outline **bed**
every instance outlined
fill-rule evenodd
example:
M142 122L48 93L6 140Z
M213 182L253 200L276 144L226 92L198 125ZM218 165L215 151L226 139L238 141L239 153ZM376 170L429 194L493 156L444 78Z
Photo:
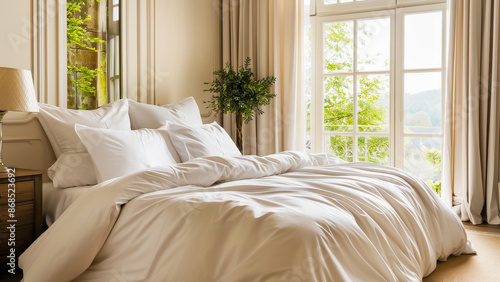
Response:
M51 177L56 188L47 185L47 192L64 196L52 196L53 205L45 212L50 218L50 227L21 255L19 264L24 274L24 281L364 281L419 281L435 269L437 260L446 260L448 256L475 253L460 220L421 179L397 168L367 163L347 163L330 154L309 154L302 152L286 152L265 156L243 156L234 150L234 144L218 124L202 125L191 100L164 107L145 105L128 101L108 108L92 117L66 116L68 110L48 109L67 125L53 123L44 127L57 158ZM130 124L119 124L127 113ZM56 189L75 191L58 193ZM118 122L111 120L121 115Z
M89 191L89 186L79 186L71 187L71 189L61 189L54 187L53 182L44 182L42 186L42 201L43 199L42 208L43 218L44 224L48 227L52 225L64 212L79 196L85 192Z

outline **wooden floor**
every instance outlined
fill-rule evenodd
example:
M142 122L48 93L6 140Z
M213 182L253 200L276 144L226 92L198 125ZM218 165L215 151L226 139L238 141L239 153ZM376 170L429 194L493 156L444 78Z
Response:
M465 281L470 282L489 282L500 281L500 226L488 225L484 224L475 226L469 223L464 223L469 239L477 251L477 255L463 255L456 257L451 257L445 262L439 262L435 271L423 280L425 282L437 281L442 282L452 281L457 282ZM0 281L4 282L19 282L22 278L21 269L14 275L9 274L6 267L3 264L0 268Z
M437 281L441 282L452 281L489 282L500 281L500 226L496 225L490 225L484 224L475 226L469 223L464 223L469 239L478 253L475 255L463 255L456 257L451 257L445 262L438 262L436 270L423 280L425 282Z

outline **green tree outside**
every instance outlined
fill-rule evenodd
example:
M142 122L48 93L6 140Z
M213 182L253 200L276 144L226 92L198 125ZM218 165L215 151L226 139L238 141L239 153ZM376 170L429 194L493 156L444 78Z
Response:
M93 109L97 107L96 98L97 89L96 88L97 80L101 81L99 91L106 95L106 84L101 82L106 81L105 64L105 60L96 64L98 56L97 55L101 50L97 49L98 44L102 44L103 50L101 57L105 58L105 41L93 35L88 29L88 23L92 20L92 16L88 14L88 9L93 5L103 0L68 0L66 5L67 11L67 36L68 64L67 68L69 81L68 85L69 91L74 92L74 101L69 101L68 108L89 109ZM89 51L96 54L93 56L88 56Z

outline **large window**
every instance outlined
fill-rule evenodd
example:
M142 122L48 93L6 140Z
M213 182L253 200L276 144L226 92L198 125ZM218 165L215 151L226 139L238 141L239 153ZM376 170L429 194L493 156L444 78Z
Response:
M445 6L440 4L411 6L411 2L422 5L422 1L406 1L404 9L395 1L346 1L318 0L315 16L311 17L310 35L312 47L305 58L310 57L313 67L311 89L307 91L310 146L313 151L331 152L348 161L364 161L397 166L418 175L439 193L441 174L442 106L443 87L445 71L444 66Z
M67 108L78 109L93 109L120 98L120 72L120 0L67 0L67 39L68 101Z

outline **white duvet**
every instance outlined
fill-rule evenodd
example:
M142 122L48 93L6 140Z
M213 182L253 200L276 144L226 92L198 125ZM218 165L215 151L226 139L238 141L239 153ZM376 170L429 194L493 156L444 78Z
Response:
M202 158L178 165L154 168L102 183L78 198L54 224L36 240L20 258L20 265L24 272L24 281L277 281L418 281L435 270L437 259L444 260L450 255L473 252L463 227L457 216L419 179L401 170L390 167L365 163L343 163L331 156L287 152L263 157L250 156Z

